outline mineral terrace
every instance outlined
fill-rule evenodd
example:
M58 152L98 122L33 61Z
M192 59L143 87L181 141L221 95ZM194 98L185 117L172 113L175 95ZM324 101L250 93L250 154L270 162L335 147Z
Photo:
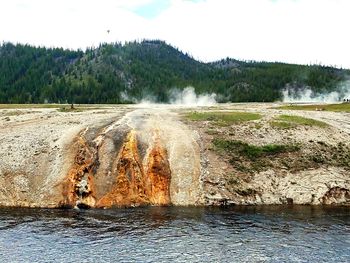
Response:
M274 104L225 104L211 107L187 107L156 105L92 106L80 111L64 111L54 108L32 108L0 109L0 206L38 207L101 208L148 205L200 205L263 204L350 204L350 113L307 111L290 111L278 109ZM193 119L190 114L234 114L236 111L260 115L253 120L222 123L214 118ZM281 115L297 116L320 121L325 125L287 125L278 119Z

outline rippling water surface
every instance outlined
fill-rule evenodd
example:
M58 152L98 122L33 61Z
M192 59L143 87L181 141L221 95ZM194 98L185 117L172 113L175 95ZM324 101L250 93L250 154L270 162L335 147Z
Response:
M350 262L350 208L343 207L327 208L303 206L271 206L267 207L236 207L224 209L210 208L155 207L107 210L88 210L84 211L36 209L0 209L0 262Z

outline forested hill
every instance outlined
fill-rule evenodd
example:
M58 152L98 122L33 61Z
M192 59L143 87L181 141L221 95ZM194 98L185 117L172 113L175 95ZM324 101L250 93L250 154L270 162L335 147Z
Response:
M197 93L216 93L219 102L256 101L274 101L282 98L282 90L288 86L297 89L308 87L316 92L334 91L350 74L349 70L345 70L322 66L307 66L278 63L256 62L245 62L232 59L226 59L212 63L203 63L198 61L161 41L153 40L152 41L132 42L124 44L102 44L97 48L92 48L85 51L75 51L60 49L39 48L26 45L3 43L0 47L0 103L71 103L119 103L136 102L144 98L150 98L159 102L167 102L173 89L182 89L188 86L194 86Z

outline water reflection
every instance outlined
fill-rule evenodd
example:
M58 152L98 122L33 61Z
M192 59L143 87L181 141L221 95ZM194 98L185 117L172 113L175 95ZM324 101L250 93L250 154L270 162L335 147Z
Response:
M33 261L38 262L59 261L70 262L74 261L97 262L114 262L117 257L119 262L182 262L186 261L197 262L209 261L214 262L240 262L279 262L284 261L307 262L314 261L325 262L334 261L345 262L350 259L349 245L350 215L350 207L275 206L247 206L245 207L215 208L193 207L152 207L103 210L95 209L82 211L70 210L35 209L22 209L6 208L0 209L0 254L12 261Z

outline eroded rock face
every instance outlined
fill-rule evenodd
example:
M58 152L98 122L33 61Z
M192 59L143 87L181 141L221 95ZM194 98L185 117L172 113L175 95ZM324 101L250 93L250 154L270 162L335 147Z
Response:
M249 205L291 204L324 205L329 205L333 204L350 205L350 193L349 189L350 183L348 171L344 168L332 167L311 170L301 171L297 173L293 173L282 171L278 175L278 171L270 170L256 174L251 177L244 180L237 176L231 175L233 180L228 182L223 178L216 181L211 181L209 175L204 183L206 187L205 196L207 205L221 205L226 204Z
M97 164L97 153L93 146L89 145L82 133L77 137L76 143L78 146L78 151L75 157L73 165L69 172L67 177L62 184L62 192L63 200L59 204L59 206L66 207L91 207L95 206L96 201L95 196L94 181L93 174Z
M150 150L146 158L146 166L145 170L146 184L147 194L149 198L150 203L157 205L167 205L171 203L170 196L170 190L171 174L167 151L162 145L160 141L158 131L155 135L155 141L153 146Z
M78 207L82 208L93 207L100 207L104 208L116 206L164 205L171 205L170 192L171 173L168 160L167 151L161 143L159 138L159 134L155 133L153 142L150 142L148 152L143 163L140 156L136 130L131 130L127 135L115 159L116 166L110 172L115 179L113 185L109 190L104 192L100 198L96 198L96 192L95 179L98 175L98 171L100 163L96 142L89 145L82 132L77 139L78 149L73 166L70 170L67 177L62 186L62 195L64 199L59 205L63 207ZM103 180L98 182L103 184Z
M178 115L165 110L141 109L114 111L92 114L88 112L78 113L60 113L55 110L45 110L18 118L18 123L14 121L0 129L0 139L5 150L0 149L0 206L47 207L60 207L77 208L152 205L192 205L201 204L199 149L196 145L195 133L176 119Z
M333 187L327 191L321 199L321 203L329 205L333 204L337 204L350 205L350 190L346 188L338 187Z
M148 204L149 200L148 196L146 195L145 178L141 161L138 153L136 133L135 131L130 131L117 157L117 169L113 173L116 178L115 183L111 191L106 194L97 202L97 207L126 206Z
M132 116L126 116L124 121L118 121L102 129L95 135L87 134L86 130L80 133L76 141L77 152L72 166L62 184L62 200L59 205L63 207L94 207L105 208L117 206L164 205L177 204L182 201L178 197L184 199L182 204L198 204L199 190L199 177L200 171L199 158L191 158L197 152L188 150L193 148L194 140L180 140L174 135L177 131L175 125L165 125L157 118L141 119L146 113L142 111L138 111ZM180 162L185 159L189 159L189 162ZM177 170L177 165L183 166Z
M60 206L63 200L62 193L62 183L67 179L67 175L74 166L78 144L84 144L84 142L78 143L75 139L80 131L84 131L86 126L92 126L97 129L109 122L110 118L118 116L119 112L114 112L110 114L94 114L95 120L91 124L91 116L82 113L72 114L63 114L54 109L44 109L42 110L32 110L25 114L14 117L11 122L4 125L0 120L0 206L45 207L56 207ZM77 174L81 173L77 170Z

